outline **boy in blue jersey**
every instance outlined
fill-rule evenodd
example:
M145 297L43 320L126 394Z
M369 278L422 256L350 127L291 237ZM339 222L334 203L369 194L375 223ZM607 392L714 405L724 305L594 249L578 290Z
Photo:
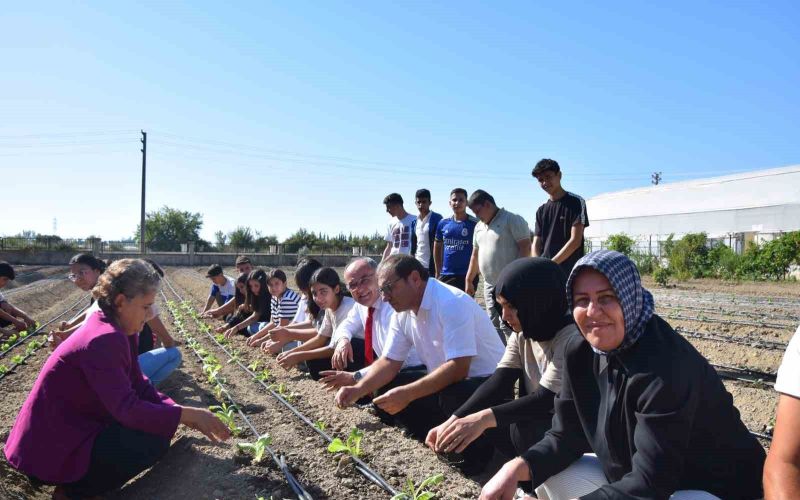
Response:
M223 268L218 264L214 264L209 267L206 275L212 282L210 293L205 306L201 314L208 311L215 302L220 307L235 297L235 280L223 274Z
M449 202L450 206L453 211L453 216L443 219L438 223L435 234L434 249L434 260L436 271L436 278L442 282L455 287L461 290L465 290L467 272L473 247L473 235L477 219L466 214L467 202L467 191L462 188L456 188L451 191ZM473 287L477 286L478 276L476 275L474 279Z

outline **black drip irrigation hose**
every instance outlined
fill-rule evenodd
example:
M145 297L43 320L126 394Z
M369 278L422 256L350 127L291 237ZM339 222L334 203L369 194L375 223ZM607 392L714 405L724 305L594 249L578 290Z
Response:
M790 325L788 325L773 323L749 321L734 320L730 320L715 318L696 317L680 315L665 315L664 318L678 320L709 323L719 323L739 325L752 326L763 328L786 330L791 330L794 328Z
M307 492L296 478L291 472L283 455L278 456L270 446L265 446L265 450L268 451L274 463L280 468L286 479L288 484L297 496L298 500L313 500L313 497ZM221 381L216 375L212 375L214 380L227 399L236 410L240 417L250 429L256 440L262 435L257 430L250 420L243 412L231 394ZM204 360L200 353L190 345L187 345L202 363ZM168 308L173 320L177 321L174 312ZM165 302L169 302L162 290L161 295Z
M694 305L676 303L667 300L663 301L657 301L656 305L657 309L686 310L707 312L732 316L751 318L755 318L771 320L777 320L796 321L800 320L800 316L787 315L783 316L777 316L773 314L761 313L753 311L735 310L723 309L720 307L706 307Z
M745 382L764 385L774 385L776 379L776 375L771 373L735 367L710 363L710 365L718 371L723 378L735 379Z
M703 340L726 342L734 343L764 349L781 351L785 351L788 346L788 343L758 339L748 336L736 336L707 332L699 332L685 329L681 327L675 327L677 333L690 338L695 338Z
M258 379L256 374L240 361L233 356L230 352L211 335L201 328L202 331L221 349L271 395L329 443L333 441L333 438L322 430L316 427L312 421L298 410L290 403L266 384L264 381ZM357 470L366 478L386 491L393 496L399 494L381 475L374 471L364 462L359 458L351 456ZM177 292L171 284L168 279L164 278L164 281L171 290L174 295L179 299L182 304L186 303L182 297ZM199 325L199 320L193 317L193 318Z
M82 297L77 301L61 313L44 324L40 325L36 330L25 337L20 339L14 344L4 351L0 352L0 358L4 357L8 353L17 347L25 343L35 336L42 334L45 328L65 315L77 306L82 301L87 297ZM81 311L81 312L89 306L87 304Z

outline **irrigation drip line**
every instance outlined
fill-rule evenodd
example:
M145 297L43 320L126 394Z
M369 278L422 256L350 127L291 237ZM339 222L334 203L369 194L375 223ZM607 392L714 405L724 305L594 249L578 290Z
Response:
M731 379L758 384L773 386L776 380L776 374L759 371L711 363L709 364L717 370L721 377Z
M736 336L713 333L699 332L685 329L681 327L675 327L676 332L684 336L698 339L733 343L752 347L780 351L785 351L788 346L788 343L759 339L749 336Z
M709 318L701 316L695 317L680 315L667 315L663 318L678 320L692 321L696 322L719 323L752 326L764 328L787 330L793 329L793 327L789 325L761 322L734 320L728 320L716 318Z
M313 497L305 490L301 484L291 472L283 455L278 456L270 446L265 446L265 450L268 451L273 461L282 471L289 485L300 500L313 500ZM244 413L231 394L216 374L212 374L213 379L224 394L226 398L236 410L241 418L250 429L253 434L256 440L263 434L260 434L250 420ZM195 348L187 344L200 361L203 362L203 358ZM170 308L168 308L174 320L177 320L174 311ZM162 290L161 295L165 302L169 302ZM183 332L185 337L188 336Z
M14 288L4 293L5 297L11 297L15 296L19 293L27 291L36 290L42 288L46 285L55 281L63 281L69 279L65 277L49 277L37 281Z
M36 336L41 334L45 328L62 317L77 306L82 301L87 297L81 297L81 298L61 313L47 322L43 324L33 332L25 337L20 339L14 344L10 346L7 350L0 352L0 358L4 357L9 352ZM85 310L88 306L87 304L81 311Z
M681 300L691 300L699 302L725 303L728 302L735 305L754 306L752 307L766 305L773 306L800 307L800 301L794 298L786 297L776 297L765 299L757 299L753 300L747 299L743 299L741 295L727 294L705 294L705 296L697 293L686 292L684 295L666 294L660 296L663 298L675 298ZM656 295L656 299L660 298Z
M706 307L676 303L672 303L665 301L659 301L656 306L659 308L678 310L686 309L687 310L708 312L733 316L771 320L778 320L795 321L800 320L800 316L787 315L777 316L773 314L762 313L753 311L733 310L723 309L719 307Z
M295 407L263 381L258 379L257 375L232 354L209 333L202 328L200 328L206 335L213 342L245 371L270 394L281 403L303 422L321 436L329 443L333 441L333 438L322 430L316 427L313 422ZM357 470L365 477L386 491L393 496L399 494L381 475L371 469L367 464L357 457L351 456ZM188 304L177 292L171 284L165 277L164 281L176 297L178 297L182 304ZM199 326L200 322L196 317L191 316Z

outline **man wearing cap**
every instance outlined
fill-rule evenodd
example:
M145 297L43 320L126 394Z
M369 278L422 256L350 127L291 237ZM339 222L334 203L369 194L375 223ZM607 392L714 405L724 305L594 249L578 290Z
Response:
M235 281L230 277L224 275L222 267L218 264L214 264L209 267L206 275L212 282L210 293L204 308L202 314L206 313L215 302L220 307L235 297Z

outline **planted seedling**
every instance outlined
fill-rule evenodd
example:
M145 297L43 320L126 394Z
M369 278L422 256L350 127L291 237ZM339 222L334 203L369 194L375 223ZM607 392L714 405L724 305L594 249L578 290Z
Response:
M228 363L240 362L240 356L238 351L236 350L232 350L230 360L229 358Z
M11 358L11 362L15 364L16 365L20 365L24 363L25 361L25 357L21 355L16 355Z
M5 351L9 350L10 348L10 344L8 343L4 343L0 345L0 350Z
M223 333L214 336L215 341L221 345L225 345L229 342L228 341Z
M294 399L294 395L289 392L288 389L284 383L278 384L273 384L268 387L279 395L284 399L290 402Z
M327 449L332 453L336 453L345 452L356 458L360 457L361 453L360 445L364 432L355 427L351 431L345 442L338 438L335 438L329 445Z
M18 337L16 334L12 334L11 336L7 338L7 342L10 344L11 344L15 343L18 339Z
M247 366L248 369L254 372L257 372L259 368L260 364L260 362L259 360L255 360Z
M223 396L222 387L221 385L216 385L214 389L214 393L217 400L222 400Z
M444 481L444 474L437 474L427 478L418 485L420 486L416 487L412 479L408 478L406 485L401 492L394 496L393 496L391 500L429 500L435 497L434 493L425 490L425 488L439 484Z
M316 428L319 430L324 432L326 428L326 423L320 419L313 424L315 428Z
M260 381L264 382L268 381L271 377L271 373L268 369L264 369L256 375L256 379Z
M26 338L29 334L30 333L26 330L19 333L19 338L22 339Z
M258 438L254 443L237 443L237 448L242 451L251 455L254 463L260 463L264 457L266 450L272 444L272 439L269 434L264 434Z
M235 419L237 408L234 404L229 405L223 402L221 406L216 405L208 407L236 436L241 430L236 426Z
M0 375L4 375L9 372L9 368L5 365L0 364Z

